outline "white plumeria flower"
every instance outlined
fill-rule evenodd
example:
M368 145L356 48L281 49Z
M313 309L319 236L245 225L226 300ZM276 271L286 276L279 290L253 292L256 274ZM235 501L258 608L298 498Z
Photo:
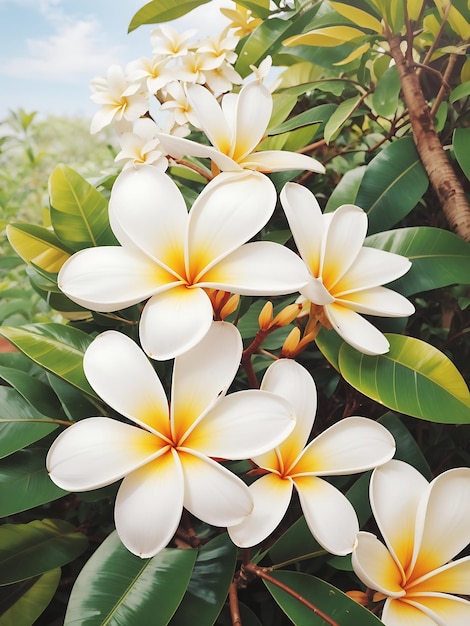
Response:
M201 52L208 53L217 60L217 66L220 66L224 62L232 64L236 62L238 57L235 51L239 38L234 35L227 35L223 33L217 36L207 38L198 44L198 51Z
M272 392L289 401L293 407L296 418L296 426L287 439L272 451L252 458L255 463L267 473L250 485L254 503L253 512L237 525L227 528L233 543L241 547L248 547L258 544L271 534L279 524L287 511L294 488L298 492L303 513L310 530L319 543L329 552L339 555L345 555L352 552L359 527L356 514L351 504L341 492L321 477L337 475L347 475L365 471L390 460L395 452L395 442L390 432L382 426L372 420L357 416L346 418L335 424L307 444L315 418L317 399L315 383L305 368L291 359L279 359L267 369L260 389Z
M307 301L322 306L328 321L343 340L365 354L385 354L389 348L389 342L380 331L362 316L362 314L387 317L407 317L415 311L412 303L403 296L382 286L404 275L412 265L407 258L393 253L363 246L368 224L367 214L360 208L354 205L343 205L332 213L323 214L313 194L306 188L294 183L287 183L279 196L299 252L310 272L310 282L300 291Z
M262 23L262 19L252 17L252 11L240 5L236 4L234 9L224 7L220 8L220 12L226 17L232 21L225 30L236 29L234 35L235 35L241 38L249 34Z
M175 81L165 86L165 101L161 106L161 110L169 111L176 125L182 126L189 123L196 127L199 127L199 121L191 103L188 98L187 92L181 83ZM167 153L166 145L162 145ZM163 136L166 137L165 133Z
M211 159L221 171L239 171L245 169L267 172L298 169L324 173L324 167L316 160L306 155L293 152L276 150L255 151L266 131L272 112L272 96L267 87L258 81L253 81L242 88L239 94L230 93L223 96L221 106L209 90L199 85L188 85L187 90L188 99L199 126L206 134L212 146L203 145L190 140L163 135L159 137L162 145L171 157L180 158L186 155Z
M244 82L242 78L229 63L223 63L222 65L213 70L209 70L205 71L206 85L215 93L221 94L230 91L233 85L238 85Z
M123 133L119 138L121 150L114 159L116 163L124 163L124 169L136 165L140 165L145 163L156 167L162 171L166 170L168 166L168 161L159 147L159 141L156 134L161 130L156 123L150 118L141 118L134 122L132 132Z
M84 371L91 385L107 404L130 420L132 425L105 417L92 417L76 423L59 435L48 452L46 463L51 479L64 489L74 492L99 488L124 478L116 498L115 511L116 529L122 541L130 551L144 558L153 556L166 546L176 531L184 507L198 518L214 526L225 526L242 520L252 509L251 493L242 480L215 461L212 457L239 460L279 442L291 432L295 422L290 405L273 394L257 390L247 390L225 395L238 369L242 352L242 342L238 330L231 324L216 321L200 344L175 360L170 404L168 402L162 384L150 363L134 341L115 331L106 331L95 339L84 354Z
M219 66L218 60L213 56L208 53L197 51L190 51L182 57L181 56L180 65L177 72L178 80L189 83L205 84L206 80L205 72L209 70L213 70Z
M267 177L254 172L239 174L223 173L205 187L188 214L184 199L176 184L165 174L146 164L135 169L128 169L119 175L112 189L109 208L111 226L121 246L94 247L77 252L61 268L58 279L60 287L72 300L89 309L102 312L115 311L149 299L144 307L140 323L140 336L143 348L152 358L169 359L187 350L201 340L211 326L213 314L211 301L205 289L218 289L242 295L277 295L295 292L306 283L308 276L304 263L296 254L280 244L259 241L246 244L268 221L275 209L276 195L274 187Z
M381 619L386 626L463 626L470 623L470 602L460 597L470 595L470 555L451 561L470 543L470 468L451 469L438 476L430 483L413 467L401 461L393 460L373 472L370 485L370 500L375 519L386 544L381 543L376 536L367 532L359 532L352 558L353 570L367 586L386 598Z
M142 57L129 63L126 67L127 74L130 80L137 82L140 81L145 84L148 93L154 95L158 91L174 80L171 69L168 66L168 58L156 56L152 58Z
M132 82L127 79L121 67L117 65L111 65L108 69L107 76L94 78L90 84L92 91L91 100L101 106L92 119L90 130L91 134L95 134L111 122L120 120L133 121L137 119L148 110L148 99L147 94L143 92L140 82Z
M188 50L188 43L197 31L193 29L180 33L175 29L167 24L163 24L151 32L150 37L153 48L152 50L153 54L172 57L176 57L187 54Z

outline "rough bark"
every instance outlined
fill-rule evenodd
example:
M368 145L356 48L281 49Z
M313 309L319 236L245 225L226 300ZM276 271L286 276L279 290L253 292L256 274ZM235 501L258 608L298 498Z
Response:
M467 200L462 186L444 150L436 131L430 109L422 91L419 78L415 67L402 52L400 45L401 40L398 35L389 34L388 39L392 56L396 64L401 83L403 97L407 107L416 147L431 184L438 198L447 221L451 229L463 239L470 242L470 206Z

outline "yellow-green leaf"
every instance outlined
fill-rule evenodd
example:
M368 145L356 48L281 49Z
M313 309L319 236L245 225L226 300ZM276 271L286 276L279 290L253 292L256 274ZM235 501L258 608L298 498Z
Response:
M345 65L362 56L366 52L370 49L370 44L371 43L367 42L354 50L344 59L338 62L334 63L335 66Z
M470 423L470 394L462 375L448 357L433 346L415 338L392 334L386 334L391 346L388 353L377 356L364 355L345 343L340 349L338 362L341 374L347 382L364 394L383 405L400 413L439 423L464 424Z
M314 30L288 38L282 43L286 46L307 45L321 47L334 47L355 39L360 37L362 38L366 37L365 33L357 28L342 25L340 26L332 26Z
M421 10L425 0L407 0L407 11L409 19L415 21L417 20L421 12Z
M43 612L52 599L60 581L61 573L61 568L55 568L36 578L29 579L3 588L2 592L5 596L6 603L10 598L12 602L7 610L0 615L0 626L32 626Z
M69 253L53 232L39 225L29 224L12 223L8 225L6 230L9 241L12 247L15 251L26 263L35 265L46 272L53 273L57 273L65 262L70 257Z
M442 19L447 15L447 21L451 28L464 40L470 38L470 24L452 3L450 0L434 0L436 6Z
M382 24L378 19L367 12L350 5L338 2L330 1L331 6L340 14L348 19L359 27L368 29L381 34L382 32Z

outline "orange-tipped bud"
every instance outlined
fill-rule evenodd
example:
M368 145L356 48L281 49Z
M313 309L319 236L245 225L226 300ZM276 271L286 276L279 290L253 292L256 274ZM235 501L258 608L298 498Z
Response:
M221 320L223 320L236 310L239 304L240 298L240 294L233 294L223 306L220 311L220 316Z
M350 590L352 591L347 591L346 594L348 596L359 604L363 606L367 606L369 603L369 599L366 593L362 591L358 590Z
M264 331L269 329L271 325L273 318L273 306L271 301L267 301L260 313L258 318L259 328Z
M302 304L295 303L287 306L278 313L274 318L271 325L274 326L282 327L287 325L296 319L298 315L302 309Z
M294 327L289 334L285 340L281 352L281 357L291 358L295 356L300 340L301 335L299 327Z

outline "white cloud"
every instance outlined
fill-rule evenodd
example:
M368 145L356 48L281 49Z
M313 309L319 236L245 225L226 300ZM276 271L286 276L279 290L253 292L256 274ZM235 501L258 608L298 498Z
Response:
M119 57L123 46L113 46L107 47L102 38L100 25L95 19L83 20L62 24L61 29L46 39L35 39L31 38L26 40L27 55L11 58L7 62L3 61L1 73L19 78L34 78L46 80L60 80L66 82L76 82L83 79L83 74L94 75L104 72L110 64L115 63Z

